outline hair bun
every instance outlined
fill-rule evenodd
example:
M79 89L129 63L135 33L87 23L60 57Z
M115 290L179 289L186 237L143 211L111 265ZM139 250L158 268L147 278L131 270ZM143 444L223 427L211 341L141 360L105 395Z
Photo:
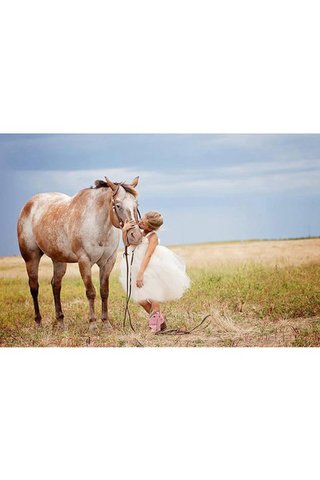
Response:
M154 211L150 211L145 214L146 221L150 229L155 230L159 229L162 226L163 222L163 217L160 212Z

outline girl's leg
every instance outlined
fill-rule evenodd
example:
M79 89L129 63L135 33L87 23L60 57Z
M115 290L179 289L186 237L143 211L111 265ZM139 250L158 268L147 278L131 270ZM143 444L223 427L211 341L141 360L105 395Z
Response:
M160 303L155 301L151 300L151 306L150 313L153 312L160 312Z
M151 303L146 300L144 301L139 302L139 304L143 307L145 311L149 314L151 313Z

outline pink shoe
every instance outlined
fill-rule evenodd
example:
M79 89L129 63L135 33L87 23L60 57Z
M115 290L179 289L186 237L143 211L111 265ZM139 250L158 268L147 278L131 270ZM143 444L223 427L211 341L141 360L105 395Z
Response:
M165 330L166 328L166 323L165 318L161 313L157 311L158 312L153 312L149 317L149 326L154 333Z

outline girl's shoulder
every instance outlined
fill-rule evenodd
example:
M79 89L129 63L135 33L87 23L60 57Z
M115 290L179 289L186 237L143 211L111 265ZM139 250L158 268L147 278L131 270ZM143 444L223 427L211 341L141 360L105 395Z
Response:
M145 237L150 244L150 241L157 243L160 243L160 241L156 232L157 231L151 231L153 232L149 232L146 236L145 234Z
M144 236L149 239L152 238L158 238L158 236L156 232L157 231L152 231L150 232L146 235Z

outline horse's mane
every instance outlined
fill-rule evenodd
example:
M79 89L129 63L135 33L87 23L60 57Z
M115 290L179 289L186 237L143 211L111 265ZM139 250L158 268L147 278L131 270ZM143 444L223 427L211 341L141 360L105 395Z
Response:
M127 192L131 194L135 197L139 196L138 195L138 192L130 185L124 182L112 182L116 185L119 185L123 187L125 190ZM90 187L93 188L97 189L102 188L110 188L106 182L102 180L96 180L95 183L95 187Z

